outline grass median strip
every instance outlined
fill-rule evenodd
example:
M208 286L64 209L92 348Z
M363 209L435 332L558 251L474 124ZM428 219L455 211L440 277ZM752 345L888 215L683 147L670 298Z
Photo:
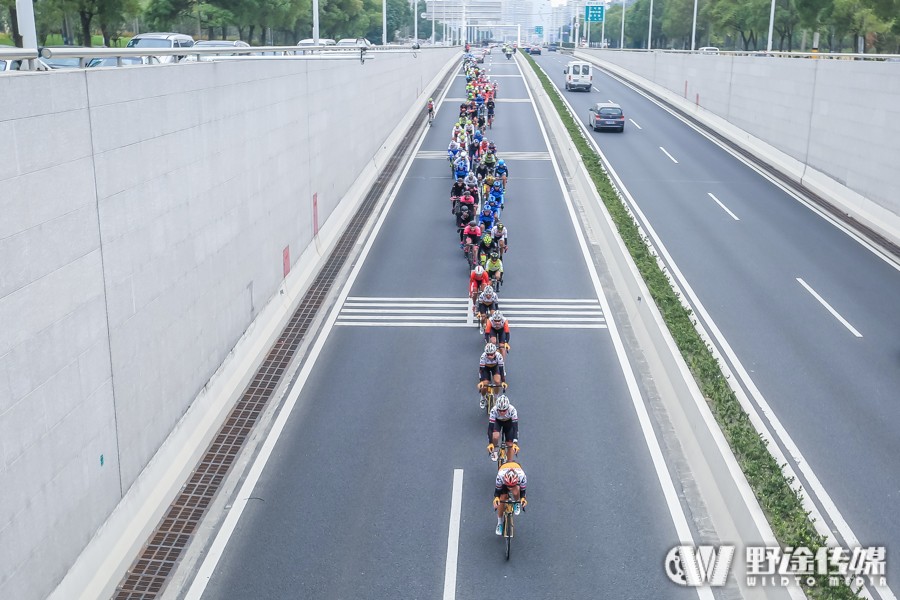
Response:
M780 466L767 448L767 443L756 430L731 389L716 359L694 325L690 311L681 302L667 275L663 271L634 219L610 181L598 155L585 138L584 133L563 101L558 90L530 56L524 55L554 105L601 197L683 356L708 403L778 540L786 547L808 547L813 553L827 541L816 530L799 494L791 487L794 482L785 476ZM831 587L827 576L816 576L815 586L804 586L809 598L834 600L858 598L857 594L846 585Z

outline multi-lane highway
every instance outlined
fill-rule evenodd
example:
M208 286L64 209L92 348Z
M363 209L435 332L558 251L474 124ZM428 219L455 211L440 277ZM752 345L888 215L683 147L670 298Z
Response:
M900 546L900 438L900 369L898 363L900 277L898 266L817 213L627 85L595 69L592 92L562 92L583 123L591 103L613 101L621 105L627 118L625 133L591 133L627 190L686 294L755 407L771 407L765 421L831 529L849 546L854 535L864 545L888 546L888 583L900 581L900 563L892 552ZM536 58L557 86L563 89L563 67L573 57L550 53Z
M457 77L408 168L389 209L364 251L341 297L341 310L318 357L295 407L230 538L216 540L209 579L196 580L192 593L208 598L477 598L505 596L523 599L572 598L696 598L696 592L672 584L663 573L663 558L671 547L685 539L686 515L663 459L626 359L617 353L615 323L591 272L543 133L517 63L503 59L489 64L501 84L495 128L488 133L511 168L504 221L511 233L500 306L510 318L509 394L520 416L521 461L528 476L528 510L518 518L512 560L506 562L491 505L496 467L486 456L486 420L475 391L477 364L483 345L476 327L467 321L467 273L447 200L451 181L444 156L465 79Z

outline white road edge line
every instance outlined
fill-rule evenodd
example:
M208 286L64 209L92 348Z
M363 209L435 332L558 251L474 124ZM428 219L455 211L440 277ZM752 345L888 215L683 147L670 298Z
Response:
M329 314L279 412L270 431L252 464L231 508L225 517L183 600L200 600L224 552L226 546L279 439L319 356L334 326L340 311L350 291L399 192L400 186L413 164L415 156L427 136L421 135L403 169L396 185L387 200L351 272ZM439 109L452 85L448 85L435 108Z
M861 333L857 330L845 319L826 301L810 286L801 278L797 277L796 280L800 284L817 300L839 321L855 336L859 338L863 337Z
M628 201L644 233L651 238L684 297L689 298L691 307L702 319L697 326L719 362L726 377L730 382L733 378L742 381L758 406L759 410L740 386L734 383L732 389L757 430L766 441L767 445L786 476L794 481L793 487L801 493L803 506L810 513L817 532L827 539L826 545L836 545L837 541L818 508L804 489L796 472L776 441L776 437L783 444L800 471L807 480L812 492L832 521L847 546L860 546L859 541L803 455L758 388L680 270L648 220L592 136L587 135L588 142L592 144L618 188ZM617 77L612 77L678 118L676 114L635 87ZM873 586L885 600L898 600L890 587ZM703 413L708 427L716 427L721 445L725 440L707 408ZM758 526L764 525L771 532L771 528L761 511L754 511ZM802 599L806 597L796 587L788 587L793 598ZM899 267L873 250L870 245L860 242L895 268ZM808 203L785 188L781 189L812 209ZM761 418L760 411L766 415L772 430ZM781 187L762 171L757 171L777 186ZM737 470L734 474L746 482L744 474ZM563 95L563 100L573 115L574 111ZM737 468L735 463L728 461L731 469ZM753 498L748 486L743 490ZM586 135L588 129L578 121ZM720 146L725 150L740 158L726 147ZM840 224L824 218L840 228ZM717 342L721 347L721 353L716 346ZM693 127L689 121L681 120Z
M675 163L678 164L678 162L666 149L661 146L658 148Z
M599 277L590 255L584 235L579 225L573 204L556 158L552 151L551 143L529 87L526 82L526 89L532 101L532 107L544 140L551 155L551 161L587 268L595 291L606 315L610 315L607 324L620 365L627 384L635 411L671 516L679 539L682 543L694 545L694 539L686 517L682 509L679 498L654 431L633 370L627 355L606 297L603 292ZM696 591L701 600L715 600L711 588L697 586ZM521 72L521 65L517 62L517 66Z
M463 469L454 469L451 505L448 536L443 595L443 600L455 600L460 527L463 474Z
M712 193L708 193L709 197L713 199L718 205L732 217L736 221L741 220L729 209Z
M629 121L636 127L640 130L643 128L633 120L634 119L629 118Z

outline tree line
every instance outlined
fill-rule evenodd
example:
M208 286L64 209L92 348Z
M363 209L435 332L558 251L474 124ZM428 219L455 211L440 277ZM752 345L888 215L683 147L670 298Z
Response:
M819 34L819 50L831 52L856 52L861 44L865 52L900 53L900 0L776 0L772 49L780 51L811 50L815 32ZM766 50L771 0L699 0L697 21L696 46L712 46L749 51ZM690 49L693 12L693 0L653 0L653 48ZM626 5L625 48L647 48L650 0L636 0ZM622 6L621 1L609 7L606 14L605 35L611 47L619 46ZM601 24L592 24L591 41L599 41L601 36Z
M84 46L92 46L92 36L100 34L106 46L119 45L123 39L141 31L172 31L210 39L240 39L255 45L275 44L294 45L301 39L312 37L312 0L34 0L34 11L39 44L45 44L50 34L59 34L66 43ZM382 43L382 0L319 0L319 21L320 37L333 39L365 37L374 43ZM387 0L387 42L411 37L413 32L412 7L408 0ZM0 0L0 16L17 46L23 45L16 25L16 0ZM430 38L432 22L419 18L418 29L419 38ZM418 0L418 14L425 12L426 0ZM439 21L436 26L436 39L441 39L442 26Z

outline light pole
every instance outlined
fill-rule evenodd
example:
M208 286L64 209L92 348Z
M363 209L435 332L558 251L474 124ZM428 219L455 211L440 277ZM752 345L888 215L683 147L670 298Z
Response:
M650 0L649 20L648 31L647 49L650 50L652 42L653 12L653 0Z
M318 0L313 0L313 41L315 46L319 46L319 4Z
M697 16L698 0L694 0L693 9L692 33L691 42L691 49L692 51L696 49L696 26Z
M775 8L775 4L776 0L771 0L770 15L768 31L767 52L772 52L772 41L774 24Z
M387 13L387 0L382 0L383 6L383 16L382 20L383 30L382 45L387 45L387 21L386 17Z
M620 44L619 48L624 50L624 39L625 17L626 9L625 0L622 0L622 21L621 25Z
M414 6L413 16L414 18L414 43L418 43L418 30L417 26L418 22L418 0L413 0Z

